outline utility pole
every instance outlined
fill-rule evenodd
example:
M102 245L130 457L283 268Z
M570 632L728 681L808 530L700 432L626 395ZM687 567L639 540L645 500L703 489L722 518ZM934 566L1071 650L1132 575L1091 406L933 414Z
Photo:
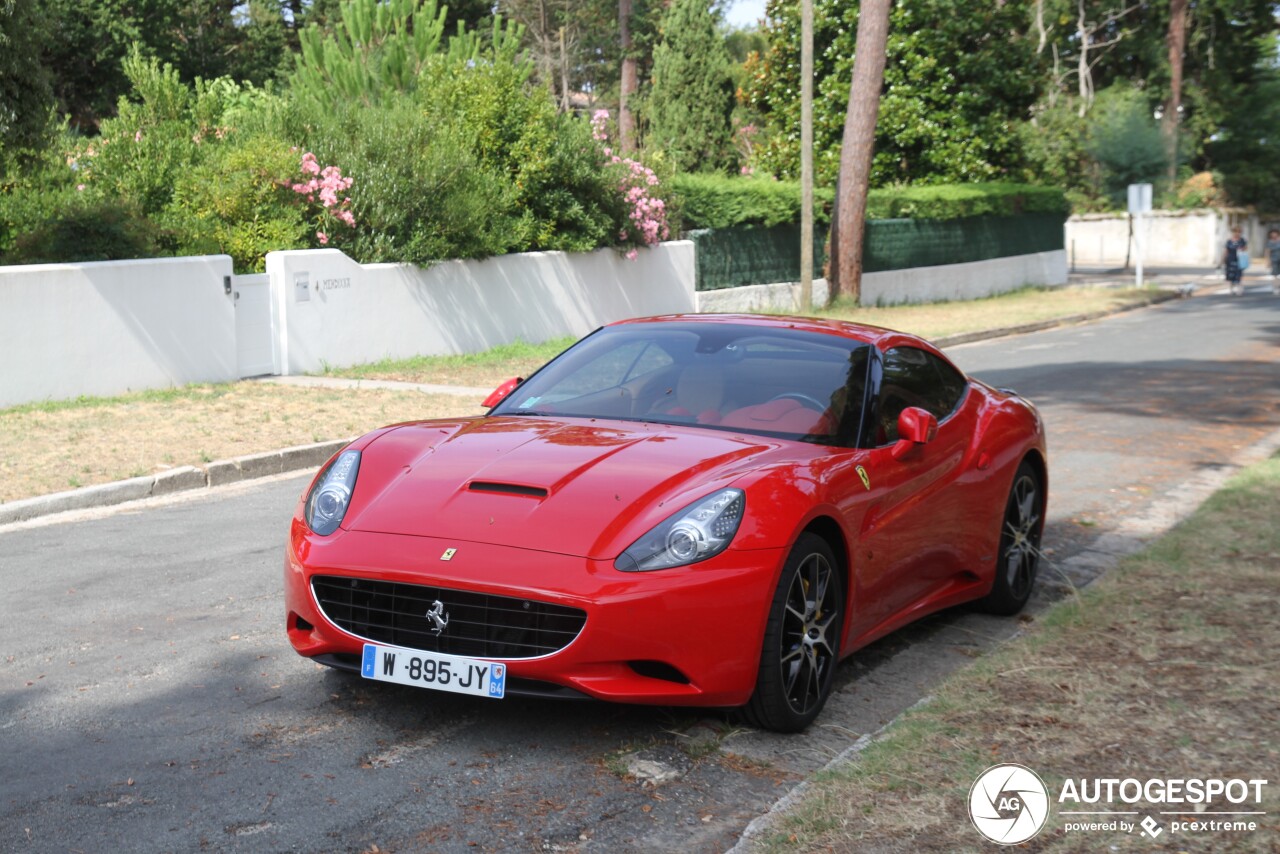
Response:
M813 0L802 0L801 91L801 191L800 310L803 315L809 313L813 305L813 182Z

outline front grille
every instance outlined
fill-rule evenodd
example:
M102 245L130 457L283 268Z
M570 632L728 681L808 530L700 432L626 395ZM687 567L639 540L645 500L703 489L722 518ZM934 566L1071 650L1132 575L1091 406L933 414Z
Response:
M350 633L374 642L420 650L475 657L513 659L538 657L561 650L575 639L585 624L586 613L579 609L534 600L476 593L422 585L345 577L317 576L312 579L313 592L323 614L336 625ZM448 618L447 626L438 636L433 630L434 622L426 616L438 600Z

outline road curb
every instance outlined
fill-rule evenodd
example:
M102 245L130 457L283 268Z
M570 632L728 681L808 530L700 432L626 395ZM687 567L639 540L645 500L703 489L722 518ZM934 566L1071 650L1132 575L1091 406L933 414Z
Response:
M252 479L317 467L352 439L342 439L247 455L211 462L202 467L185 466L156 474L4 503L0 505L0 525L24 521L56 513L102 507L145 498L198 489L210 488ZM1095 320L1123 312L1151 306L1180 297L1178 292L1168 291L1156 294L1145 304L1124 306L1113 310L1081 314L1034 323L932 339L939 348L1038 331Z
M310 444L212 462L202 467L184 466L156 474L103 484L0 504L0 525L24 521L52 514L108 506L136 500L198 489L206 489L245 480L318 467L352 440L348 438Z

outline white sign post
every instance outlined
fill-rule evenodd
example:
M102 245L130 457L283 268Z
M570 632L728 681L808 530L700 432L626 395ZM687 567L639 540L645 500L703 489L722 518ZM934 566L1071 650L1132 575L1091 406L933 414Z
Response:
M1136 262L1136 287L1143 287L1143 267L1145 248L1145 223L1144 216L1152 210L1152 185L1148 183L1128 185L1128 211L1134 221L1134 235Z

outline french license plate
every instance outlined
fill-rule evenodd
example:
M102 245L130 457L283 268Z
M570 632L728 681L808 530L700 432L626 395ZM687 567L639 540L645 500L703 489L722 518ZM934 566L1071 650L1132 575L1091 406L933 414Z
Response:
M489 661L382 645L367 643L363 647L361 674L364 678L444 691L500 699L505 695L505 665Z

